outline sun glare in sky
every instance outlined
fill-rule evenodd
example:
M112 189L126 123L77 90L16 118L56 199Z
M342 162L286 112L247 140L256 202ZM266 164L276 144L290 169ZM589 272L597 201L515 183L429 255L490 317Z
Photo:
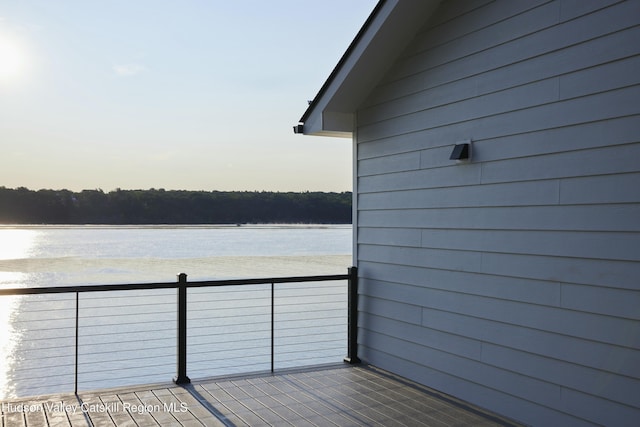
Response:
M100 188L104 190L161 188L181 190L258 191L348 191L353 187L351 139L294 135L292 129L313 99L375 6L376 0L275 1L247 0L242 2L187 0L166 3L153 0L67 1L0 1L0 187L16 187L82 190Z
M25 48L21 45L19 41L8 36L0 34L0 83L6 84L19 80L26 71L27 65L27 57Z

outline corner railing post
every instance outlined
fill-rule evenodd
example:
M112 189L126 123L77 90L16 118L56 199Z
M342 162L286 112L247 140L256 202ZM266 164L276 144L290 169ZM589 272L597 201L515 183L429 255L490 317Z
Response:
M274 288L274 284L272 281L271 286L271 373L274 373L274 362L275 356L274 358L275 346L275 303L274 299L275 297Z
M357 355L358 345L357 341L358 325L358 278L357 267L350 267L348 270L348 314L348 353L344 360L346 362L350 364L356 364L361 362Z
M187 275L184 273L180 273L178 277L177 300L178 298L177 317L177 375L173 381L177 384L186 384L191 382L187 375Z
M78 391L78 364L79 348L78 350L79 342L79 293L77 290L75 293L75 357L74 380L74 393L77 397Z

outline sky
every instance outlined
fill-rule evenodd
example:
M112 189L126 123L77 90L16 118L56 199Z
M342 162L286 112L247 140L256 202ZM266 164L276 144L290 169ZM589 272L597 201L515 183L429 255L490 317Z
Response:
M239 191L350 191L352 187L352 148L350 139L294 135L292 130L374 7L376 0L179 0L0 0L0 185L8 188L53 189L165 189Z

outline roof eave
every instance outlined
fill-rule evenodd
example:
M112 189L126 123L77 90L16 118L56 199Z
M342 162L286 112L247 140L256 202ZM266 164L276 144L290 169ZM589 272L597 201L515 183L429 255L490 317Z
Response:
M387 71L393 62L407 45L419 28L434 11L440 0L380 0L316 96L300 119L301 126L297 128L299 134L312 135L351 137L353 131L355 111Z

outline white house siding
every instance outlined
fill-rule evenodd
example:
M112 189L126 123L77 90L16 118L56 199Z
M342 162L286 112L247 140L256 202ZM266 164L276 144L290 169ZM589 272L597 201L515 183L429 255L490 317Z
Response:
M640 425L640 1L462 1L444 1L357 113L357 261L361 278L360 353L365 360L471 402L533 425ZM448 159L454 142L473 139L473 161L462 165Z

